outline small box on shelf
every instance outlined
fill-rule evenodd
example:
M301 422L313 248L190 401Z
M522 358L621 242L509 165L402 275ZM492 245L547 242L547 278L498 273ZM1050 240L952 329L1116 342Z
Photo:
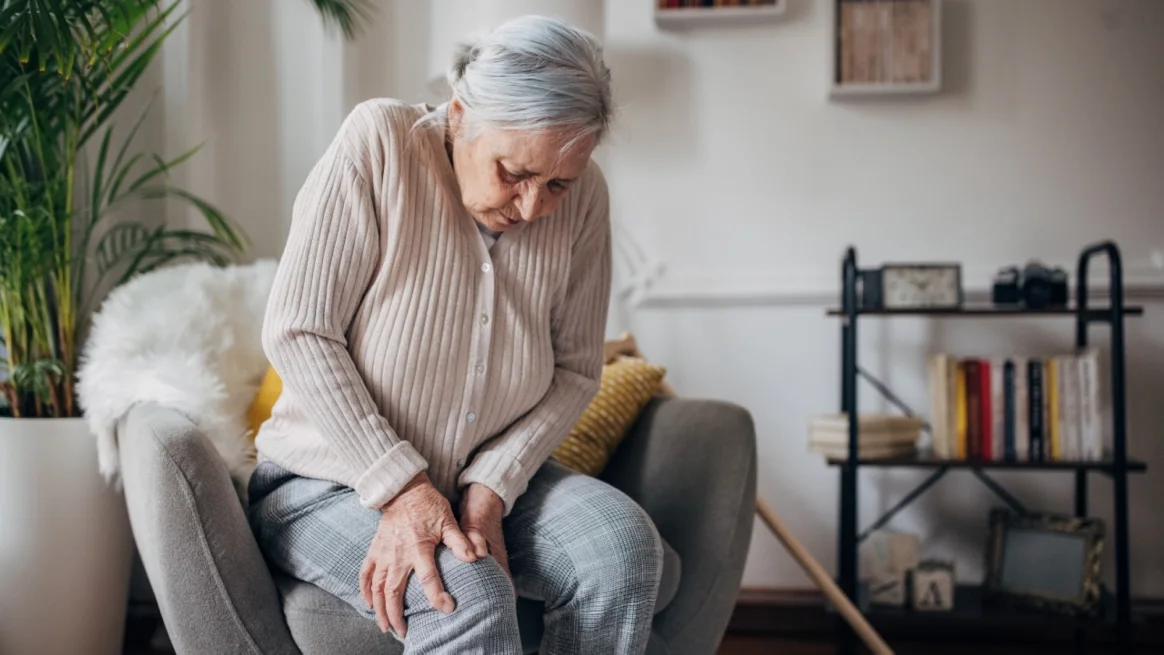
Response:
M738 24L742 25L779 19L785 12L788 0L656 0L655 17L657 25L667 28L680 29L710 26Z
M941 0L829 0L834 12L830 98L937 93L941 88Z

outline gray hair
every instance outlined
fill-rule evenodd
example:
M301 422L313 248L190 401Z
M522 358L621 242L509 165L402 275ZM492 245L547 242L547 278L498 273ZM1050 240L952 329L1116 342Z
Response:
M606 135L612 118L611 75L603 59L602 46L592 34L557 19L540 16L524 16L507 21L482 37L459 44L446 78L454 95L464 107L469 129L474 130L483 125L527 131L565 130L570 145L593 134L596 143ZM446 105L420 119L422 123L445 124Z

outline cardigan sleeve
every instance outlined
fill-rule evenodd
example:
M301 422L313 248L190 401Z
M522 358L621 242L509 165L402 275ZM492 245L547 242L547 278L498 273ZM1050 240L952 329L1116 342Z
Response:
M355 481L353 487L365 507L378 508L389 502L410 479L427 468L427 462L410 443L398 437L378 408L348 350L347 332L378 267L380 258L379 229L375 205L365 176L348 150L347 140L358 140L359 125L368 118L353 115L309 174L294 203L290 233L270 293L263 328L263 347L293 403L301 403L321 434L347 466Z
M551 315L551 337L555 360L555 367L549 389L535 406L496 437L485 443L459 477L458 489L473 483L483 484L501 496L508 516L515 501L526 489L529 481L553 451L569 434L598 391L602 369L603 345L611 291L612 261L608 190L601 174L595 165L595 182L592 186L589 201L582 205L586 214L581 232L573 245L566 290Z

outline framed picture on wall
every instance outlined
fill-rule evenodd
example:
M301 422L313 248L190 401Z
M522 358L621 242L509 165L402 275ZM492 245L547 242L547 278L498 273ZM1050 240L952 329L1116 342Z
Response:
M828 0L833 9L833 59L830 97L937 93L941 88L941 0Z

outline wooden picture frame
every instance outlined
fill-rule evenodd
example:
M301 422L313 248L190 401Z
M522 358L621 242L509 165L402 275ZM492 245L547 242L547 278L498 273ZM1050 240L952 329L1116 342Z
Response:
M1042 514L1019 515L1006 509L996 508L990 514L990 534L987 546L987 563L984 591L988 599L994 602L1011 602L1034 608L1075 615L1095 615L1101 596L1101 566L1105 532L1101 519Z
M830 33L832 38L829 95L834 100L864 97L937 94L942 87L942 0L827 0L832 12Z

